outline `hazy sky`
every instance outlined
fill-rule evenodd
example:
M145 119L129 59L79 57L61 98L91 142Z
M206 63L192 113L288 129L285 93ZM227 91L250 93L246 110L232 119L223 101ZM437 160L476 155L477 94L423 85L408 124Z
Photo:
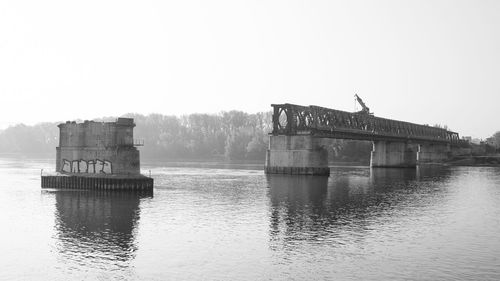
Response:
M445 124L462 135L488 137L500 128L499 116L500 100L500 1L372 1L271 1L185 1L107 1L1 0L0 5L0 128L19 122L31 124L43 121L59 121L121 115L128 112L174 114L201 112L215 112L234 109L252 112L271 110L270 103L290 103L321 106L350 111L354 110L354 93L360 95L377 116L425 124Z

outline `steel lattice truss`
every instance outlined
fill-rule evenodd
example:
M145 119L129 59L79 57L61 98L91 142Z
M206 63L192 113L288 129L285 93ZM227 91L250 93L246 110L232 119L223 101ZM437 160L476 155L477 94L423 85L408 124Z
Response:
M273 104L273 135L301 135L308 134L320 137L333 138L366 140L423 141L433 143L458 143L459 137L458 133L439 128L372 116L362 112L354 113L314 106L302 106L290 104Z

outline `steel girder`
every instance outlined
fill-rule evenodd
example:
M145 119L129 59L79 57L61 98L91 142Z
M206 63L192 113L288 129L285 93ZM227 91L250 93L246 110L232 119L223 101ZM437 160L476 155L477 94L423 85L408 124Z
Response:
M360 112L354 113L316 106L303 106L291 104L272 104L273 110L273 135L301 135L305 134L328 138L333 138L367 140L410 141L436 143L448 143L453 144L458 143L459 139L458 133L449 131L445 129L390 119L377 117Z

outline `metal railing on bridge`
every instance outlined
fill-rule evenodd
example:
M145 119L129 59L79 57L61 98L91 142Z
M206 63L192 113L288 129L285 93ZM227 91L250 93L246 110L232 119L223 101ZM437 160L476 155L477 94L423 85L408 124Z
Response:
M368 140L413 140L457 144L459 140L458 133L449 131L445 129L395 120L377 117L361 112L353 113L316 106L303 106L291 104L272 104L273 110L273 135L292 135L309 134L322 137L351 139Z
M144 146L144 139L134 139L136 138L132 139L119 140L118 143L119 146Z

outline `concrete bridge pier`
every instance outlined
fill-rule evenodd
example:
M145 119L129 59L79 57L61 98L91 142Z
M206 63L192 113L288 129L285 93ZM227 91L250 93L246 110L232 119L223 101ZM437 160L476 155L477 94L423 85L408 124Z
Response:
M416 145L408 142L401 142L379 141L373 141L373 149L371 153L370 167L383 167L390 168L392 167L397 168L416 167L417 161L417 149Z
M418 146L417 161L418 164L425 163L439 163L444 161L449 158L450 152L451 154L451 149L449 144L421 144Z
M274 135L270 137L269 148L266 155L265 172L269 174L286 174L309 175L319 175L328 176L330 172L328 165L328 155L327 151L321 144L321 139L313 137L309 135L295 135L291 136L285 135Z

